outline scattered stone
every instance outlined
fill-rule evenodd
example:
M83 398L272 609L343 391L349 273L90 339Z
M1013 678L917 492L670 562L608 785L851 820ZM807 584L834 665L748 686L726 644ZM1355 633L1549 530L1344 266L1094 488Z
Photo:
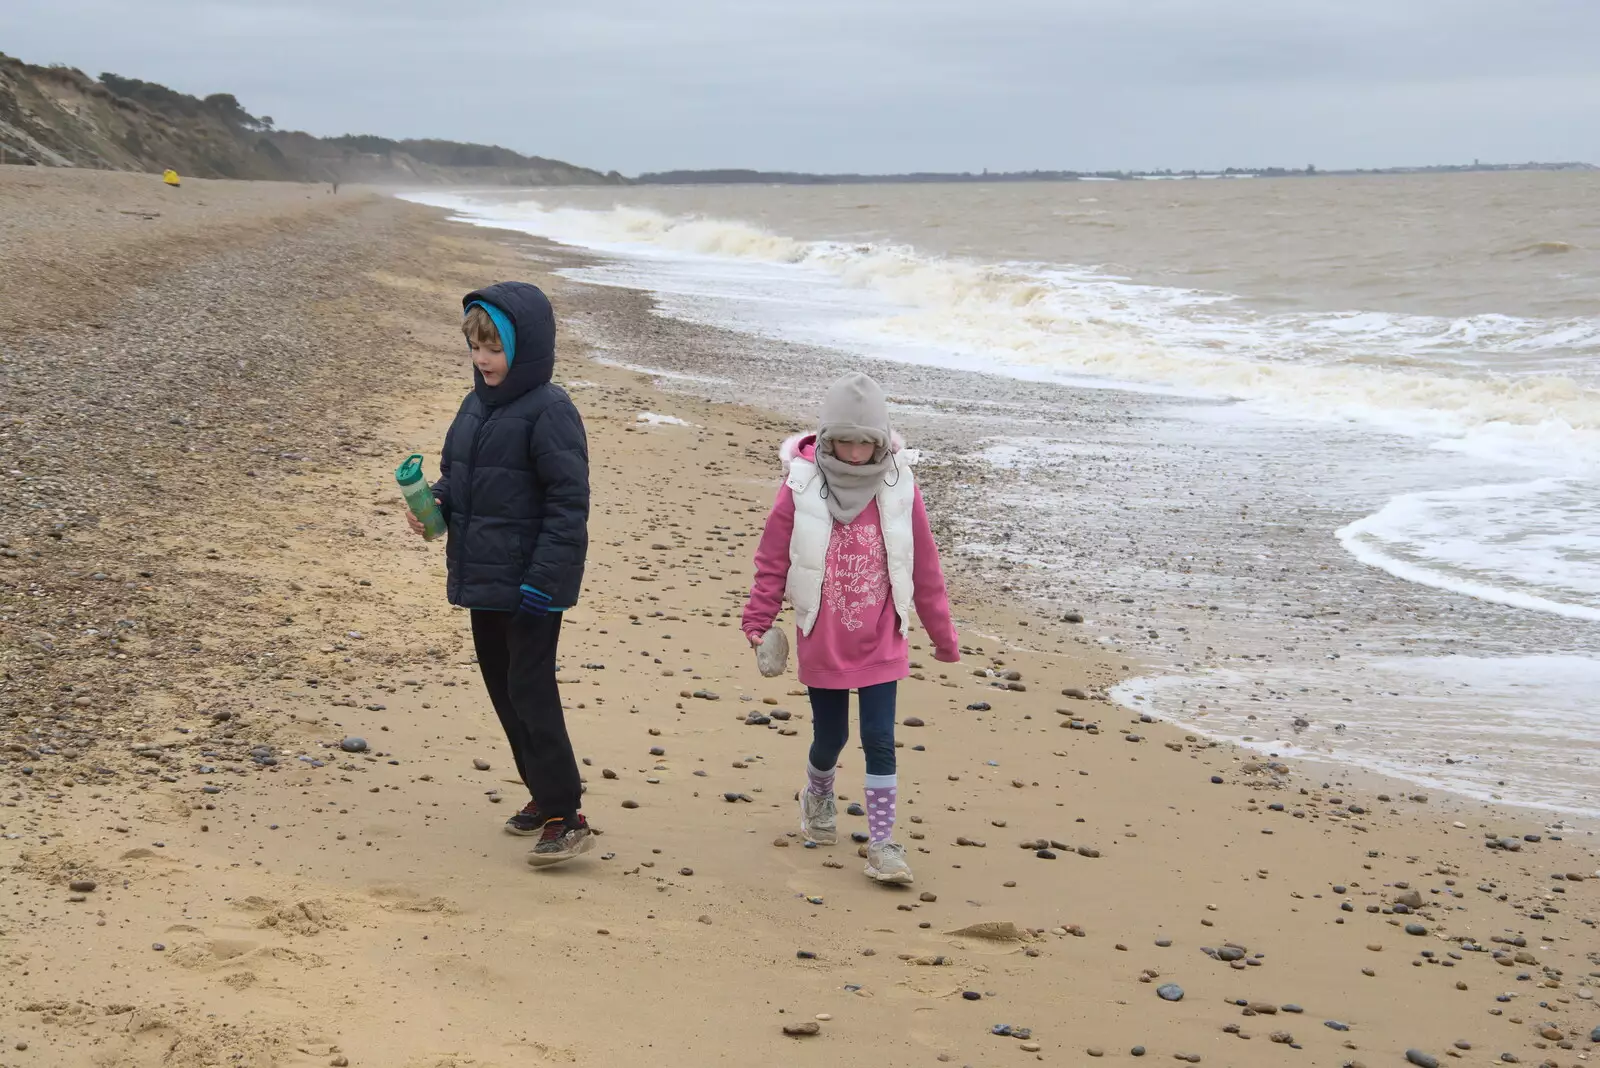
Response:
M821 1030L820 1024L814 1021L807 1021L783 1025L783 1034L793 1037L813 1036L819 1034Z
M919 900L924 903L933 903L937 901L937 895L932 892L925 891L920 894Z
M985 921L945 933L952 936L978 938L996 941L1019 941L1023 939L1023 932L1010 921Z
M368 749L368 744L364 739L357 737L345 737L340 744L340 748L346 752L355 753L366 752Z
M1439 1062L1437 1057L1414 1048L1405 1050L1405 1057L1408 1062L1418 1068L1438 1068Z
M1295 1041L1291 1033L1283 1031L1274 1031L1269 1035L1270 1041L1276 1044L1290 1044Z
M665 748L658 746L654 747L651 747L649 751L650 755L658 757L665 755Z
M88 893L94 891L97 887L97 882L90 880L74 880L69 885L69 889L77 893Z
M1407 923L1404 928L1406 934L1414 936L1421 936L1427 934L1427 929L1424 925L1417 923Z
M619 778L618 773L612 769L608 768L602 768L602 777L607 780L615 780Z
M475 758L473 761L474 768L479 771L486 771L490 770L491 766L489 762L481 758Z
M1134 1057L1142 1057L1146 1054L1146 1050L1144 1046L1140 1045L1141 1046L1135 1046L1130 1049L1130 1055Z
M1184 992L1181 986L1170 983L1159 986L1156 992L1161 999L1171 1002L1177 1002L1182 1000L1184 996Z
M691 868L686 866L679 869L680 876L688 877L694 875L694 870Z
M920 717L906 717L902 722L902 725L908 727L922 727L926 724Z
M969 990L962 992L962 996L965 1000L976 1001L981 999L981 995L979 992Z
M625 809L636 809L640 806L636 800L628 799L621 802L621 806Z

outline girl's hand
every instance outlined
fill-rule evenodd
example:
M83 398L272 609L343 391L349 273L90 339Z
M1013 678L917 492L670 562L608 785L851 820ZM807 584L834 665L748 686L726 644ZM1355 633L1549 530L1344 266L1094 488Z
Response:
M934 653L935 660L946 663L959 663L961 658L959 649L954 649L944 650L936 649Z
M752 633L747 633L746 636L750 646L754 649L758 649L762 643L762 636Z

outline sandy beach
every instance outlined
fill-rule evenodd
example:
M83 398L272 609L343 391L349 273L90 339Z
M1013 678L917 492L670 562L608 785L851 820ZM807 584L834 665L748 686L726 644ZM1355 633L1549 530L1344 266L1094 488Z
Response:
M777 443L800 426L749 397L716 404L618 367L674 345L715 352L731 339L652 316L644 294L578 285L552 272L580 261L571 251L361 190L192 180L170 191L153 176L0 169L0 1066L504 1068L528 1065L1075 1065L1137 1058L1221 1065L1373 1065L1584 1063L1600 1040L1600 874L1593 831L1542 816L1235 749L1130 712L1105 698L1132 666L1102 657L1089 624L1040 617L949 555L963 663L937 664L914 632L914 676L901 690L901 816L918 882L897 893L864 880L855 844L803 849L794 815L810 720L795 678L763 680L737 628L755 542L779 479ZM561 681L600 845L587 859L535 873L500 823L526 800L473 663L466 616L445 603L442 549L408 535L391 471L412 450L435 457L470 377L456 322L461 292L508 277L545 285L566 323L556 374L585 415L593 460L594 503L586 596L566 622ZM857 800L862 760L847 748L838 782L844 800Z

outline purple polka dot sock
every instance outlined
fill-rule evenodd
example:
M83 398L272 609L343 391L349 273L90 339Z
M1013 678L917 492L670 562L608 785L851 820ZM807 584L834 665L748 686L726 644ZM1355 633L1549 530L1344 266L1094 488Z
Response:
M832 794L834 789L835 770L820 771L807 763L808 791L814 795L824 797Z
M867 786L865 790L866 810L868 819L870 840L873 844L889 840L892 836L896 816L897 794L897 787L892 780L892 776L874 778L889 778L892 782L886 786Z

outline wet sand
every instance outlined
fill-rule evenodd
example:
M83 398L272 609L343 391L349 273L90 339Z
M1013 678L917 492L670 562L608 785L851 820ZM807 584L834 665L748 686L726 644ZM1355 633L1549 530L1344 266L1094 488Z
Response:
M185 182L194 214L109 238L86 220L151 194L141 178L0 168L0 214L64 220L51 246L63 310L42 316L25 288L0 291L0 602L0 1065L358 1065L453 1068L539 1064L990 1064L1196 1057L1209 1064L1404 1064L1408 1047L1446 1062L1579 1065L1596 1026L1596 849L1588 829L1550 830L1532 815L1249 754L1128 713L1103 697L1132 666L1104 659L1087 627L1008 608L1010 594L951 555L962 665L921 664L902 691L901 768L903 825L918 883L899 893L865 881L855 845L803 849L793 813L810 720L794 679L762 680L737 628L754 542L779 478L775 445L797 425L767 396L724 402L676 393L591 355L642 365L676 345L707 355L738 340L653 317L643 295L577 286L549 273L576 260L547 244L446 223L437 213L362 194L307 208L273 187ZM412 449L434 457L468 379L454 316L461 291L510 276L546 284L567 321L558 369L589 423L595 492L589 586L565 629L562 681L599 845L587 859L535 873L499 824L525 800L472 664L466 616L444 604L442 551L405 532L391 470ZM859 793L860 753L848 748L838 782L847 803ZM6 228L0 258L12 273L22 239ZM929 479L930 509L956 485ZM118 276L98 276L113 243ZM641 423L648 411L689 425Z

